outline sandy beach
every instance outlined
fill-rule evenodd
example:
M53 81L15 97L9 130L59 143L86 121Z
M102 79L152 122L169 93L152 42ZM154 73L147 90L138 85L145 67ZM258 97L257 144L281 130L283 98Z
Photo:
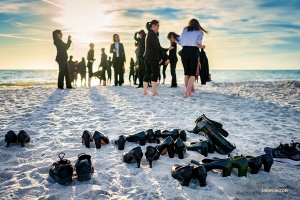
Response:
M106 86L95 86L88 88L77 88L73 90L58 90L53 87L33 87L0 89L0 199L174 199L178 200L187 199L300 199L299 166L294 166L284 163L274 162L270 173L260 170L258 174L250 174L246 177L238 177L236 168L229 177L222 177L220 171L208 172L206 187L200 187L197 180L192 180L189 187L183 186L171 176L171 169L174 164L188 165L191 159L200 160L206 157L197 152L187 151L184 159L179 159L176 155L172 159L165 155L161 155L160 159L152 164L154 168L150 168L144 155L141 164L141 168L137 168L135 164L127 164L122 161L122 153L127 152L139 144L126 142L124 151L119 151L112 140L122 134L132 134L151 129L169 130L175 128L190 130L194 127L196 118L203 114L213 120L220 122L229 133L229 137L237 146L232 155L264 155L264 147L277 147L281 141L288 144L292 140L300 142L299 130L300 114L300 81L280 81L271 82L208 83L206 86L196 85L196 91L191 98L183 98L185 88L182 84L177 88L170 88L168 84L158 86L159 96L142 96L142 89L137 89L131 85L126 85L122 87ZM48 175L51 164L58 159L57 154L65 151L65 158L69 159L74 166L78 154L84 153L91 155L95 171L90 181L80 182L74 179L73 183L67 186L63 186L57 183ZM98 131L109 136L111 142L100 149L95 149L95 144L91 143L90 150L80 143L83 130ZM4 140L4 135L10 130L18 131L25 130L31 137L31 141L23 148L18 144L12 144L8 149ZM205 137L189 133L186 141L191 142ZM288 192L262 192L263 189L284 189ZM218 157L225 158L226 156L215 153L208 155L208 158ZM155 144L147 144L141 148L145 153L146 146Z

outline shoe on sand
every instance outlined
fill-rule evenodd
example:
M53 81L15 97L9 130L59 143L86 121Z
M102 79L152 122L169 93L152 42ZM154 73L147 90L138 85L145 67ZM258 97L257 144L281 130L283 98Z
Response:
M265 153L269 153L272 154L273 158L275 161L288 163L294 165L300 165L300 151L297 150L296 147L292 146L290 146L287 144L280 144L277 148L273 148L267 147L264 148Z
M63 159L65 155L66 154L62 152L57 156L61 159L60 160L53 163L49 171L49 175L58 183L62 185L64 185L72 182L73 168L70 161L66 159Z
M78 155L78 159L75 166L77 175L77 180L80 181L85 181L90 180L92 175L94 171L94 168L91 162L91 156L83 153Z

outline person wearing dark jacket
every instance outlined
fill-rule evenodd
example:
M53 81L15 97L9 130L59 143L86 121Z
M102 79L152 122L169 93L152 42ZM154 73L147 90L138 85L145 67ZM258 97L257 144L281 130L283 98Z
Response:
M102 75L101 77L103 81L103 86L106 86L106 78L105 74L107 70L108 67L107 56L105 53L105 48L102 48L101 50L102 54L101 57L101 61L100 66L102 66Z
M69 59L68 63L70 78L71 85L73 85L74 87L75 83L74 85L75 73L75 62L71 59L73 59L73 56L70 56Z
M144 59L145 47L145 42L146 34L144 30L140 30L140 31L135 33L134 35L134 39L138 42L138 63L139 67L138 67L139 85L136 87L139 88L143 87L143 79L145 75L145 63Z
M93 76L93 62L95 61L94 56L94 44L92 43L90 43L90 49L87 55L87 59L88 65L87 63L88 71L88 76L89 74L88 82L88 86L91 87L91 80Z
M209 66L207 57L205 52L204 49L201 49L200 56L200 60L201 66L200 75L201 83L202 85L206 85L206 83L209 79Z
M108 64L107 73L108 73L107 84L109 82L110 85L111 83L112 71L111 70L112 64L111 57L109 57L108 61L107 59Z
M79 62L78 67L79 67L79 71L81 78L81 86L83 86L82 81L83 83L83 78L84 80L84 86L86 86L86 66L85 59L83 56L81 62Z
M148 34L146 40L145 62L146 68L146 72L143 81L143 89L144 87L143 93L144 95L148 94L147 89L150 78L151 77L151 82L153 94L151 95L155 96L158 95L157 88L157 81L159 73L159 63L161 59L161 52L165 53L165 49L160 46L159 40L157 34L159 27L159 22L156 20L152 20L151 22L147 22L146 27L148 31ZM167 62L169 61L168 59Z
M171 75L172 76L171 87L177 87L176 67L176 65L178 60L177 55L177 45L175 41L178 37L179 38L181 37L177 34L173 32L170 32L167 37L170 41L171 45L173 48L170 50L169 51L170 69Z
M134 58L131 58L130 65L129 79L130 85L131 83L131 75L133 78L133 82L135 80L134 71L135 63L133 59Z
M62 34L61 30L56 30L54 31L53 32L53 37L54 45L56 46L57 50L56 60L59 66L58 84L57 84L59 89L64 89L64 79L65 77L66 84L66 88L73 88L71 85L69 70L68 64L67 61L68 58L67 51L70 46L72 42L71 40L71 36L68 36L68 40L65 44L62 40Z
M124 64L126 61L125 53L123 44L121 43L120 42L120 38L118 34L114 34L113 37L113 42L115 43L112 43L110 49L110 53L113 53L113 61L112 59L114 69L115 85L116 87L119 83L119 87L120 85L121 87L124 82L124 73L125 67L124 69Z

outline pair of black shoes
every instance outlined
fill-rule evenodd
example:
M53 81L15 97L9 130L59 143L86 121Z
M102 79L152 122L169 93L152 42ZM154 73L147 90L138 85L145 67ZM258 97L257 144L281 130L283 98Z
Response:
M142 150L140 146L137 146L130 151L126 153L123 153L123 161L126 163L137 163L137 167L140 168L140 163L143 156L143 154ZM159 159L160 155L159 151L154 147L152 146L147 146L146 149L145 155L147 160L149 163L150 168L152 168L152 161L157 160Z
M129 142L138 142L139 144L139 145L143 146L147 143L145 142L154 143L160 144L160 140L156 138L154 134L153 129L150 129L145 132L143 131L139 133L135 134L127 135L122 135L118 136L115 140L115 144L118 145L118 149L123 151L126 141Z
M193 142L188 145L186 145L188 151L189 150L194 151L198 151L200 153L204 156L207 157L208 155L208 153L214 153L214 145L211 139L209 138L205 140L199 140L195 142Z
M253 156L249 155L245 156L241 155L242 156L234 156L234 158L235 160L240 159L245 159L246 157L248 164L248 171L252 174L257 174L263 165L264 165L264 170L265 172L269 172L272 166L273 162L273 158L272 154L268 153L266 154L265 154L257 156Z
M19 142L21 145L21 147L25 147L24 143L26 142L30 142L30 137L26 131L22 130L18 133L18 136L14 131L10 130L10 132L9 130L5 136L5 142L7 143L6 147L9 147L10 143L15 143Z
M173 138L170 136L168 136L163 142L162 144L156 146L157 150L161 153L159 154L165 154L166 152L167 151L170 158L172 158L174 157L174 153L177 153L179 159L183 159L186 152L186 147L181 138L177 138L174 143L174 141Z
M49 171L49 175L58 183L62 185L65 185L72 182L73 180L72 178L74 169L72 165L70 160L64 159L65 153L61 152L58 156L60 160L53 163ZM94 168L91 162L91 156L83 153L78 155L78 158L76 162L75 167L76 172L78 181L85 181L90 180L93 172L94 172Z
M171 136L174 141L178 139L179 137L182 141L186 141L186 132L184 130L178 129L172 129L171 131L167 130L162 131L160 130L156 130L154 133L154 137L157 138L167 138L167 137Z
M92 134L90 132L85 130L82 135L82 143L84 143L86 147L86 148L90 148L90 142L93 142L94 140L96 148L99 149L101 148L101 144L107 144L109 143L109 139L108 136L104 135L101 133L97 131L95 131L93 137Z
M228 139L228 135L229 135L227 131L223 129L223 125L221 123L208 119L204 114L197 118L195 122L196 124L195 128L191 131L190 132L198 134L199 133L201 133L211 140L214 145L214 148L218 153L226 155L230 154L236 147L234 143Z
M195 178L199 180L199 184L201 188L202 187L206 186L206 182L207 172L204 166L202 165L195 165L192 163L188 164L190 165L183 166L176 164L172 167L171 173L172 177L180 181L181 181L183 186L189 186L190 180L193 178Z

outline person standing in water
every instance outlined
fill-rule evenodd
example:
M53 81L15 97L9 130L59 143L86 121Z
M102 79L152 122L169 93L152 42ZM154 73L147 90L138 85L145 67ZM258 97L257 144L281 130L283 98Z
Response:
M66 88L71 89L73 88L71 84L70 77L69 69L67 61L68 58L67 51L69 48L72 42L71 40L71 36L69 34L67 43L65 43L62 41L62 37L63 35L61 31L62 30L56 30L54 31L53 32L53 42L57 49L56 62L58 63L59 67L58 81L57 85L59 89L64 89L64 79L65 77L66 84Z
M184 28L179 40L174 41L183 47L181 55L181 58L184 69L185 81L186 90L184 94L185 97L189 97L192 95L192 91L193 91L197 65L198 63L199 49L197 48L205 48L205 45L202 45L203 33L203 32L208 33L208 31L207 31L200 26L199 22L195 19L191 19L188 24L188 26Z
M92 43L90 43L90 49L87 55L87 59L88 65L87 63L88 71L88 76L89 74L88 82L88 86L91 87L91 80L93 76L93 64L95 60L94 57L94 44Z
M143 80L143 89L144 87L143 93L144 95L148 94L147 89L149 81L151 77L151 82L153 94L151 95L155 96L158 95L157 88L157 82L159 74L159 63L161 59L161 55L160 57L161 52L165 53L165 49L160 46L159 40L157 35L159 28L159 22L156 20L152 20L151 22L147 22L146 27L148 31L147 37L146 40L145 63L146 67L146 73ZM167 63L170 61L168 60L165 62ZM152 73L152 78L151 76Z
M120 38L118 34L114 34L113 37L113 42L115 43L112 43L110 49L110 53L113 53L113 62L115 82L114 86L120 85L121 87L124 82L124 71L125 69L124 64L126 61L125 53L123 44L121 43L120 42Z

